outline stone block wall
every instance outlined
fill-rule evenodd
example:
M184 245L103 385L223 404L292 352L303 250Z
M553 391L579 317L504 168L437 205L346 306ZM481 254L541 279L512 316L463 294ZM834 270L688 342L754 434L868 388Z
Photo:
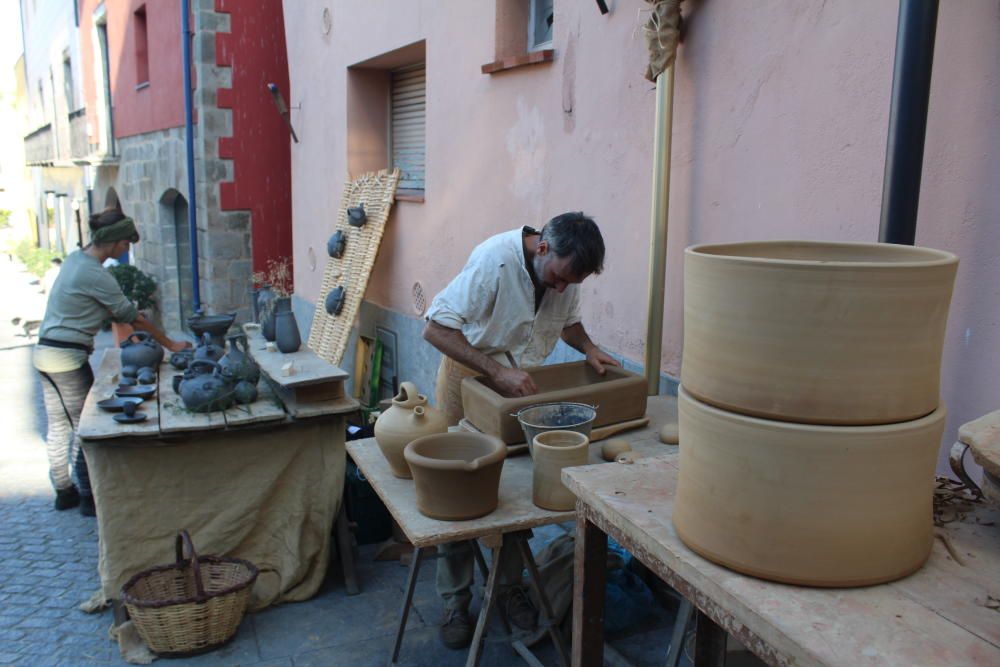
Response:
M232 160L219 158L218 139L233 135L232 110L217 108L217 90L231 88L231 68L216 65L216 31L229 31L230 15L214 12L215 0L196 0L193 5L195 35L192 56L197 84L194 96L196 122L194 128L195 184L198 229L200 298L203 312L211 314L237 311L239 322L250 319L249 293L252 268L251 214L247 211L224 211L220 209L219 183L234 179ZM187 240L177 237L187 234L187 224L175 225L175 202L181 196L189 207L192 199L188 190L185 127L177 127L118 139L120 160L113 186L117 192L123 209L137 221L142 240L133 253L135 265L155 277L159 286L160 317L165 328L176 331L182 328L179 300L184 289L178 254L179 245L185 253Z

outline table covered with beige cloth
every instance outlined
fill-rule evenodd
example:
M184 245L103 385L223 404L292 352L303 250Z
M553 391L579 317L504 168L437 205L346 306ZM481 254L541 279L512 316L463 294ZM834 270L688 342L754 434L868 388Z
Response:
M312 597L322 583L329 559L331 530L340 507L346 462L344 414L357 406L351 399L332 402L328 409L301 410L287 404L268 391L263 379L261 400L247 408L203 415L177 410L178 400L170 387L170 366L161 366L159 398L148 400L142 409L154 412L147 421L123 428L93 406L115 385L118 365L117 351L111 351L102 363L78 429L88 463L96 503L99 534L99 570L104 600L118 600L123 583L136 573L152 566L173 563L176 531L187 529L199 554L239 557L254 563L261 572L253 590L251 609Z

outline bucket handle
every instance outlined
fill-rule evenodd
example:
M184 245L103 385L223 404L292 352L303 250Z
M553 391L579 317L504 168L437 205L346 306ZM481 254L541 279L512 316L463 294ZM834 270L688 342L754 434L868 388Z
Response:
M549 405L553 403L541 403L537 404L530 405L520 409L514 413L509 413L509 417L520 418L520 413L528 409L538 407L542 405ZM599 404L594 404L570 402L577 405L581 405L592 408L596 413L599 408Z

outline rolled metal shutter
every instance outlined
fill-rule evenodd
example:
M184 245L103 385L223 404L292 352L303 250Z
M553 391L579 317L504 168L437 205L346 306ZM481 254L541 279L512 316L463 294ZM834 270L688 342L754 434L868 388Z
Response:
M424 190L425 182L426 69L424 62L394 70L391 74L391 150L392 165L399 168L401 173L398 188L402 190Z

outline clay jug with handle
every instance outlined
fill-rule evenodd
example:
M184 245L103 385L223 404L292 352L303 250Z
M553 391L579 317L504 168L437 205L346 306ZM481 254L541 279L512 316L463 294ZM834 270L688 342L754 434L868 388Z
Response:
M399 393L392 399L392 406L379 417L374 428L375 437L380 450L387 460L394 475L401 478L410 479L412 475L403 453L407 444L419 437L427 435L447 432L448 428L447 419L443 413L427 404L427 397L419 393L413 382L402 382Z

